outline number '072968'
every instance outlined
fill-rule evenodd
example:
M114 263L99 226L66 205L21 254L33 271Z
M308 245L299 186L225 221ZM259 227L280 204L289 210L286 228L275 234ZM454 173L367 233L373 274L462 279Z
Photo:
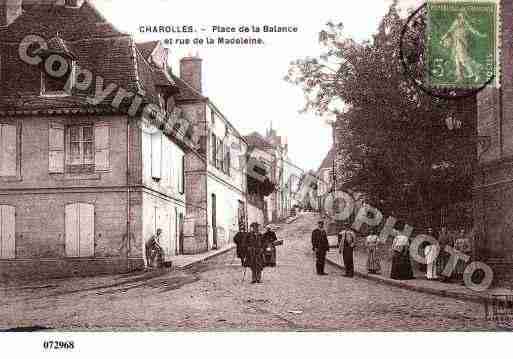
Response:
M75 346L74 341L53 341L49 340L51 341L44 341L43 344L43 348L46 350L71 350L75 348Z

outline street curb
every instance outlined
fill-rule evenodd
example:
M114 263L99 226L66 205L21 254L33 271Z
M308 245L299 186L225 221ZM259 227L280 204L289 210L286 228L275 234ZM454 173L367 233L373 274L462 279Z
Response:
M367 274L360 272L355 271L354 274L359 277L370 280L387 285L400 288L418 292L425 293L447 298L451 298L468 301L481 304L485 303L486 297L478 294L473 295L445 290L440 290L426 287L418 286L413 285L408 283L396 280L390 279L375 275ZM326 259L327 262L341 269L345 269L345 267L331 259L327 258Z
M230 245L222 249L208 255L202 258L185 265L173 267L172 270L180 270L189 269L195 265L216 257L226 253L230 251L235 248L235 244L230 244Z

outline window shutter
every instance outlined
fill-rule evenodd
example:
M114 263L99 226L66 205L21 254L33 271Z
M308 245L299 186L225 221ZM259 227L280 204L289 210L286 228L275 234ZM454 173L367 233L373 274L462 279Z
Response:
M85 203L79 203L79 253L80 257L90 257L94 256L94 205Z
M17 130L16 125L3 124L1 127L1 141L0 148L1 152L0 167L0 176L16 176L17 172Z
M100 122L94 125L94 132L95 154L95 171L106 171L110 169L110 124Z
M79 257L79 232L80 224L79 217L79 206L78 202L73 204L70 204L65 207L65 252L67 257Z
M226 149L226 172L229 176L230 175L231 167L231 155L229 146L227 146Z
M218 151L217 156L217 164L216 166L217 168L222 170L223 162L223 143L221 139L218 140L217 151Z
M152 172L152 178L157 179L161 179L162 151L162 133L159 131L151 135L151 150L152 156L151 160L152 160L151 166Z
M212 165L215 166L216 166L217 152L217 139L215 135L213 134L212 133L211 139L212 157Z
M185 190L185 155L182 155L181 163L180 180L180 194L184 194Z
M53 122L49 124L49 153L49 165L48 169L50 173L64 173L64 125L57 123Z
M0 243L0 259L15 259L15 207L6 205L2 205L0 208L1 234Z

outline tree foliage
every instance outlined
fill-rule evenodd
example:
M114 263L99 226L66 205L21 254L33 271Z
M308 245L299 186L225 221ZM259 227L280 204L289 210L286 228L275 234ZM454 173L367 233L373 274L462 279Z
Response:
M436 98L424 93L405 75L400 56L400 36L406 21L400 14L395 2L381 21L376 32L369 41L359 42L345 36L343 23L328 22L318 36L322 49L320 56L297 60L291 63L286 80L302 88L305 95L305 106L303 111L311 111L321 116L337 110L337 105L343 104L344 110L337 117L337 160L337 176L339 185L345 185L365 191L382 206L389 204L393 207L403 197L413 196L423 205L430 199L426 189L433 176L434 164L448 158L444 144L449 135L444 120L457 111L454 102ZM407 56L415 55L412 48L421 54L423 44L417 39L406 36L406 48L410 50ZM422 62L422 56L418 56L418 61Z

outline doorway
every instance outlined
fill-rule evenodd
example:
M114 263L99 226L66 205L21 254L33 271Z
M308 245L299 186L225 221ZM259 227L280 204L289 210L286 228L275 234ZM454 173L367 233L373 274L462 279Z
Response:
M213 240L213 249L217 249L218 245L217 236L217 214L216 195L212 193L212 216L211 220L212 220Z

